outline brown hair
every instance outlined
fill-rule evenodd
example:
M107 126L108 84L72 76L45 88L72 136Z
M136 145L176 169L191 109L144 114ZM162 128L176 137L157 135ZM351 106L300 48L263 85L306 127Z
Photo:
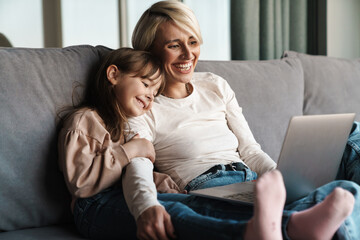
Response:
M140 51L129 48L121 48L110 52L105 58L104 58L95 77L88 86L85 94L85 100L77 106L72 107L72 111L61 120L64 121L73 113L77 110L83 108L89 108L95 110L103 120L106 128L109 132L113 141L118 141L124 133L124 124L127 123L127 118L124 111L117 101L113 86L107 78L107 68L111 65L116 65L122 74L134 74L134 76L153 80L161 76L161 85L157 94L159 94L163 91L165 84L162 66L159 60L150 53L145 51Z

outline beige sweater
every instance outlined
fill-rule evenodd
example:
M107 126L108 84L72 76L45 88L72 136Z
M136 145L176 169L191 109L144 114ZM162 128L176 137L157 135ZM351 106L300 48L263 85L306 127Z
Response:
M112 142L109 132L105 129L103 121L95 111L88 109L81 109L73 114L65 123L59 134L58 144L59 154L59 164L64 176L68 189L74 198L82 198L89 197L112 185L120 180L121 174L123 169L130 161L123 148L120 141L116 142Z
M118 183L121 178L122 171L130 161L121 144L123 144L123 138L117 142L112 141L109 133L105 128L104 124L97 112L89 109L81 109L73 114L65 123L59 134L58 146L59 152L59 163L61 171L63 172L66 184L73 198L72 205L72 210L76 199L90 197L111 186ZM180 190L168 175L155 172L150 172L149 179L151 179L151 184L155 187L155 191L164 192L171 190ZM160 205L151 201L147 201L143 205L149 204L154 205ZM128 188L135 188L135 182L130 182Z

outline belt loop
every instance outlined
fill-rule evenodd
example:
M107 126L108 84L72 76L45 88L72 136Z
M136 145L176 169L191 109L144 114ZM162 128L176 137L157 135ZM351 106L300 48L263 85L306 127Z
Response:
M221 170L224 171L226 171L226 166L223 164L218 165L221 166Z

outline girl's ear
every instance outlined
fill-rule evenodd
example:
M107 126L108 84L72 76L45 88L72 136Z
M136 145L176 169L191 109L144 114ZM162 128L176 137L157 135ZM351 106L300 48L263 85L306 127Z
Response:
M107 78L112 85L116 85L118 81L118 77L120 73L120 72L116 65L110 65L107 69Z

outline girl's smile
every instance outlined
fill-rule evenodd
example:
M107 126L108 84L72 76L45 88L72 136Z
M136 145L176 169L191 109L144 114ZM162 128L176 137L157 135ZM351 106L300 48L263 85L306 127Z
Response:
M114 86L114 92L116 96L117 101L119 105L128 117L134 117L139 116L145 113L151 109L154 98L156 96L161 84L162 80L162 76L157 71L150 79L137 76L131 73L127 74L121 73L119 69L114 65L109 66L107 75L109 80Z

